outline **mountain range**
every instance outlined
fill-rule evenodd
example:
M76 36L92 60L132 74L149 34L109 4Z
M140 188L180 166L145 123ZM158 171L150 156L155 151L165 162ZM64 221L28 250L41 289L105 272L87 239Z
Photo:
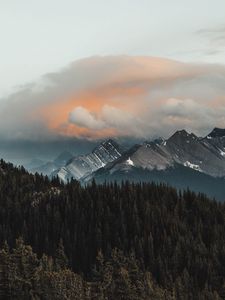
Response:
M189 187L191 190L205 193L220 200L225 200L225 129L215 128L205 137L199 137L192 133L182 130L176 132L166 140L161 138L156 139L150 142L146 141L140 144L135 145L127 150L112 139L105 141L100 144L90 153L73 157L71 153L63 153L55 160L32 170L52 177L57 176L64 182L73 178L78 180L85 184L94 179L98 182L130 180L133 181L150 181L165 182L181 189Z

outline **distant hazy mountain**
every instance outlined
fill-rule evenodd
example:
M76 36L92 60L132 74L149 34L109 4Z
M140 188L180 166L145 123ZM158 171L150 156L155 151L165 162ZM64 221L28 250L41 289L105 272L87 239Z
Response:
M33 170L34 169L38 168L46 163L45 162L45 161L42 160L37 158L34 158L32 159L28 162L23 164L24 167L29 171Z
M31 173L36 173L34 172L40 173L44 175L50 176L55 170L57 170L66 164L73 156L70 152L66 151L64 151L52 161L46 162L47 163L42 163L38 165L37 164L33 167L28 169Z

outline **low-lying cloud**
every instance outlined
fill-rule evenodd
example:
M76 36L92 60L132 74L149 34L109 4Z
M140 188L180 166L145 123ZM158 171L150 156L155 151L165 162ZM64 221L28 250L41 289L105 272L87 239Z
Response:
M104 128L105 127L105 123L101 120L96 118L94 114L88 111L86 108L79 106L80 107L76 107L69 115L69 122L70 122L77 125L77 126L95 130L100 130Z
M115 129L122 135L134 135L142 138L143 133L142 131L147 126L143 122L133 115L123 110L108 105L104 105L97 116L83 107L78 107L71 112L69 118L69 122L74 124L79 127L87 128L91 130Z
M74 137L92 139L114 136L124 136L148 138L159 136L167 136L177 129L185 128L198 134L205 135L213 126L225 127L225 65L193 64L183 63L166 59L149 57L111 56L109 57L93 57L76 61L66 68L56 73L47 74L37 83L29 84L7 98L0 100L0 138L5 139L23 139L38 140L53 139L61 137Z

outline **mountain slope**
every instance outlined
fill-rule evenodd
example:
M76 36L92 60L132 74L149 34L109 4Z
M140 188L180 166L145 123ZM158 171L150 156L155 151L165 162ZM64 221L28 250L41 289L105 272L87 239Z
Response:
M215 138L220 138L225 137L225 129L218 128L214 128L210 134L209 133L208 137Z
M175 165L164 170L156 170L158 169L151 170L140 168L130 165L125 168L116 170L112 173L110 168L103 168L88 176L83 179L83 184L89 182L94 178L97 183L110 182L115 182L113 181L121 182L127 180L131 182L149 182L164 183L172 186L178 189L184 190L188 188L194 192L207 194L209 197L214 198L220 201L225 201L225 178L216 178L203 173L197 171L191 168L183 166L175 163Z
M84 176L86 176L91 173L103 167L109 163L117 159L122 156L123 150L121 146L116 142L110 139L97 146L90 154L78 156L70 160L66 165L55 172L52 173L52 176L57 176L65 182L69 179L73 178L78 180Z
M217 148L220 153L220 155L225 157L225 129L215 128L214 128L212 132L208 135L203 139L209 141L207 142L213 145Z
M168 139L166 143L166 147L172 156L175 162L182 164L186 166L215 177L220 177L225 176L225 157L221 155L220 151L213 143L209 143L207 139L203 139L199 138L193 134L189 134L184 130L180 131L177 131L173 136Z
M146 142L141 145L137 145L126 152L118 159L108 164L100 169L81 178L84 183L88 182L94 178L98 182L119 180L118 181L126 180L137 181L149 181L164 182L174 186L174 187L183 189L188 187L197 192L203 192L210 196L223 201L225 198L225 155L221 154L221 149L215 144L221 137L199 139L196 135L187 133L185 130L178 131L167 140L156 140L152 142Z
M158 140L151 142L146 142L141 145L137 145L126 152L117 160L112 164L105 166L105 169L110 169L110 174L111 174L118 170L128 170L132 167L142 168L149 170L164 170L177 164L178 164L215 177L225 177L225 155L221 155L221 150L212 143L207 141L208 140L199 138L193 134L189 134L184 130L182 130L178 131L167 140Z

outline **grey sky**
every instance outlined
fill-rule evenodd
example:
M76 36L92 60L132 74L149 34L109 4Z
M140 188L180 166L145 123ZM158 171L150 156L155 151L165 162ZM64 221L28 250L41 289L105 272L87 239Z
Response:
M165 57L186 61L196 61L220 63L225 63L225 0L219 0L112 0L37 0L0 0L0 90L0 98L9 93L19 85L36 80L43 74L60 69L74 60L94 55L117 55L121 54L136 55L147 55Z

